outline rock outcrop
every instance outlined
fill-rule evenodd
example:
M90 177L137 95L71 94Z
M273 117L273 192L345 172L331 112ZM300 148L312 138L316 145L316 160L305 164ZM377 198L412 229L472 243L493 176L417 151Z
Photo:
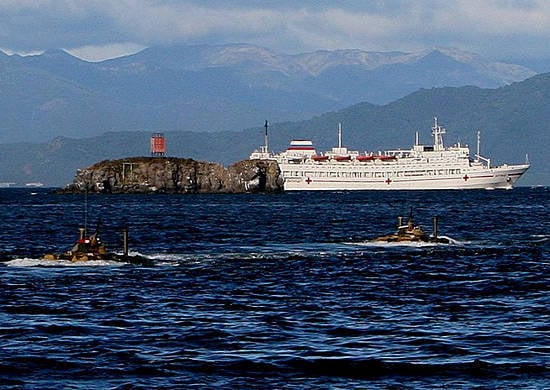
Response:
M78 170L73 182L60 191L67 193L91 192L104 193L234 193L257 192L281 192L283 188L283 182L278 165L275 161L255 160L244 160L236 163L226 168L216 163L197 161L190 159L166 157L135 157L116 160L108 160L97 163L87 168Z

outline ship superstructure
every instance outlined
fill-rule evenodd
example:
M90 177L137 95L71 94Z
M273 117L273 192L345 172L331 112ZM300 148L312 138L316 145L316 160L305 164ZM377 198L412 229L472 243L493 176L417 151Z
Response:
M249 158L276 160L279 165L284 182L284 189L288 191L297 190L417 190L440 189L511 189L513 185L530 166L528 162L521 164L492 166L489 158L483 157L480 153L480 133L478 133L477 153L471 158L469 147L459 144L448 147L444 147L443 136L447 132L434 117L434 124L432 128L433 145L419 145L417 133L414 145L409 149L388 150L383 152L375 153L352 151L342 146L342 128L338 126L338 146L325 153L317 153L311 140L293 140L285 151L278 154L270 153L267 148L267 122L266 126L266 144L252 154Z

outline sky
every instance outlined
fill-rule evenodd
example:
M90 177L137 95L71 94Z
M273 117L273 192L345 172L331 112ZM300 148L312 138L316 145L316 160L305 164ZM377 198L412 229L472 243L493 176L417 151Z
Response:
M49 49L63 49L83 59L95 61L133 53L150 46L181 44L189 45L205 44L247 43L265 47L280 53L293 54L318 50L355 49L370 51L399 51L412 52L440 46L457 48L497 60L526 58L533 59L549 59L550 53L547 48L550 35L550 0L350 0L344 1L330 0L200 0L0 0L0 49L8 53L33 54Z

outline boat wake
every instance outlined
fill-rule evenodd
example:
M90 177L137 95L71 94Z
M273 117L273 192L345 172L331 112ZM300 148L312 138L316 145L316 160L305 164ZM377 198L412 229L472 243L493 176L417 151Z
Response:
M465 246L472 243L469 241L462 241L454 239L448 236L442 235L437 236L447 242L438 242L416 241L396 241L388 242L386 241L372 240L356 242L348 242L345 244L352 245L364 246L381 247L411 247L415 248L422 247L449 246Z
M371 240L310 243L304 243L255 245L234 247L216 246L181 252L165 252L161 251L147 254L136 251L128 252L129 258L137 258L144 259L143 263L121 260L97 260L75 261L61 259L51 260L40 258L19 257L1 262L7 266L16 267L96 267L100 266L115 267L121 267L131 265L139 265L159 267L173 267L189 265L202 265L214 262L252 261L273 261L296 260L311 258L321 259L328 258L340 258L354 255L358 252L370 248L374 251L379 248L396 249L462 248L466 250L482 251L487 250L501 250L507 247L508 243L485 241L458 240L445 235L438 235L442 242L424 241L388 241ZM534 243L545 243L549 238L545 235L534 237ZM113 254L121 256L117 251Z
M445 246L464 246L470 242L458 241L446 236L439 236L448 240L448 243L423 242L419 241L411 242L391 242L371 241L293 244L282 244L263 246L244 246L235 251L222 248L209 248L205 250L176 253L157 252L146 255L137 251L129 251L129 258L137 258L144 259L146 263L138 265L148 265L158 267L172 267L184 264L203 264L213 261L237 261L248 260L253 261L264 260L268 261L273 260L298 259L314 257L319 258L346 256L366 247L408 247L415 248ZM137 265L131 261L98 259L82 261L76 261L61 259L49 259L24 257L2 261L6 266L15 267L96 267L100 266L117 267L132 265ZM114 255L121 255L115 251Z
M17 267L86 267L109 266L114 266L119 267L134 264L131 260L133 258L138 258L153 262L156 264L156 256L152 256L144 255L138 252L129 252L128 255L129 261L120 260L102 259L76 260L76 261L64 259L56 259L34 258L27 257L10 259L12 260L2 261L6 266ZM113 253L122 257L122 253Z
M79 267L102 266L124 266L125 263L109 260L93 260L81 261L59 260L52 260L33 258L17 258L5 262L6 266L19 267Z

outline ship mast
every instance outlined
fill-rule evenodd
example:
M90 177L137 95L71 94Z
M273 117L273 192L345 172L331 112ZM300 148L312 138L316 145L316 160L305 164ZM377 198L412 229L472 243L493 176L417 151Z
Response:
M477 134L477 150L476 148L477 153L475 157L475 161L478 162L481 160L485 162L487 168L490 168L491 164L490 163L490 159L485 157L481 156L480 151L481 137L481 133L478 129Z
M264 149L263 151L264 153L268 153L268 129L269 125L268 120L265 120L265 125L264 123L265 131L264 145Z
M439 126L437 121L437 117L434 117L434 125L432 128L432 134L434 138L434 151L442 151L444 150L443 139L442 135L446 133L446 129L440 126Z
M477 152L476 156L477 160L479 160L480 152L480 143L481 139L480 135L480 131L478 129L477 134Z
M340 122L338 125L338 148L341 149L342 147L342 127Z

